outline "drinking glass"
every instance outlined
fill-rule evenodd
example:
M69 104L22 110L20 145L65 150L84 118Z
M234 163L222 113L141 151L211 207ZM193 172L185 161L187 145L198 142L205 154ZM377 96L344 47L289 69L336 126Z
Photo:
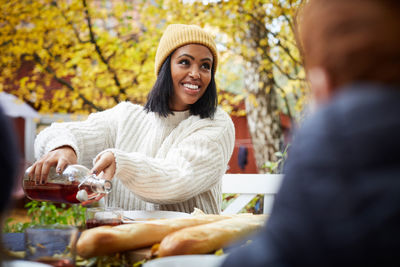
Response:
M119 208L109 207L97 207L95 208L87 208L86 213L86 228L89 229L95 227L107 225L114 226L122 224L122 216L123 210Z
M76 227L67 225L52 225L40 226L31 226L25 230L25 250L26 254L25 258L28 260L44 263L58 267L71 267L75 266L76 246L78 235L78 230Z

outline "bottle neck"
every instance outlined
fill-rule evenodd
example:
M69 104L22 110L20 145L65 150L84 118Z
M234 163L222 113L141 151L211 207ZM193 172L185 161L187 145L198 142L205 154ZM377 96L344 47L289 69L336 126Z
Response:
M83 189L84 186L89 186L91 190L95 193L103 194L107 194L111 192L112 188L112 184L111 181L100 178L98 178L94 175L88 175L90 176L86 176L84 180L80 183L78 187L79 189Z

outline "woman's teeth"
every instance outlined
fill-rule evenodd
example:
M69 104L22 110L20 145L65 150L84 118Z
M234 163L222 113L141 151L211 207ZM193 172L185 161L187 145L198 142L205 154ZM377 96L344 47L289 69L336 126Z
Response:
M183 86L189 89L194 90L198 90L199 88L199 86L198 85L188 84L183 84Z

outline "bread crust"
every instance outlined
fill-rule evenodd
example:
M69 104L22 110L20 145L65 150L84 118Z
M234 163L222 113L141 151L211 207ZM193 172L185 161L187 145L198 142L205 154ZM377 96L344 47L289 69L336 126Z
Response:
M202 216L197 216L181 218L154 220L143 223L126 224L112 227L113 226L103 226L85 230L81 235L77 243L77 252L81 257L86 258L103 255L146 247L150 246L161 241L166 236L171 233L184 228L213 222L229 218L229 216L213 215L200 215Z
M176 255L197 254L202 254L209 253L224 247L229 244L243 238L261 228L264 224L266 219L266 215L247 215L243 216L236 216L232 218L213 222L206 224L185 228L172 233L165 237L160 244L158 254L161 257Z

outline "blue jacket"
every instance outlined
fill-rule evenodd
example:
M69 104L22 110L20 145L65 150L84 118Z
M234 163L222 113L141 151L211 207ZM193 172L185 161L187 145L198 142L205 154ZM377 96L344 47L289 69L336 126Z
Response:
M223 265L231 267L240 266L305 266L334 267L353 266L400 266L400 88L389 88L376 85L357 84L341 90L330 104L322 108L305 122L294 139L285 168L285 179L275 201L271 216L262 232L256 235L251 244L231 251Z

